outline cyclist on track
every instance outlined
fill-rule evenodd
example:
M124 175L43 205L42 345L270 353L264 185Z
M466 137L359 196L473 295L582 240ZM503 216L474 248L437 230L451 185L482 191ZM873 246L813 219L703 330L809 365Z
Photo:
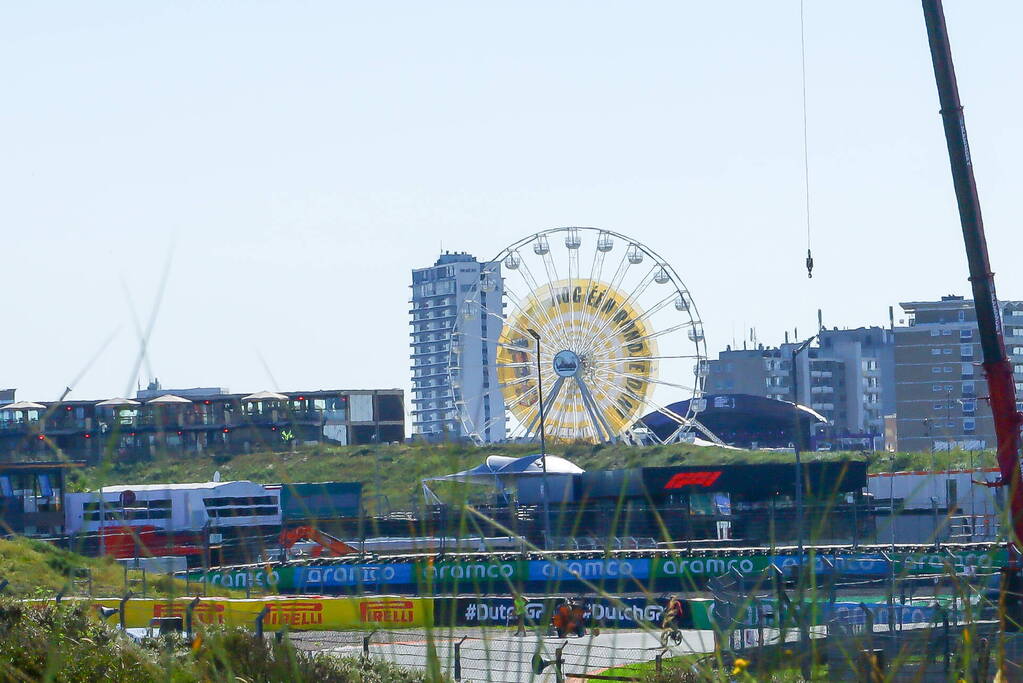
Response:
M669 600L667 606L664 611L662 622L662 629L672 628L677 629L682 629L682 619L684 612L684 605L677 595L673 595Z

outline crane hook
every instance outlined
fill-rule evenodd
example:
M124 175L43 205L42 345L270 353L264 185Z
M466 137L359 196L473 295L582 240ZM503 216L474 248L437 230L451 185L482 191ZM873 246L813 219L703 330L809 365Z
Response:
M814 262L810 248L807 252L806 265L808 278L812 278L812 273L814 265Z

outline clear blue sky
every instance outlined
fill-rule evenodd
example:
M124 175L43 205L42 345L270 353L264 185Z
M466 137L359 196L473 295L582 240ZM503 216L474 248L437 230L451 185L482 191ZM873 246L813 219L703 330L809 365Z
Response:
M266 388L408 387L408 271L431 263L441 245L489 257L516 238L542 228L566 224L603 226L634 236L669 258L696 296L713 352L753 325L767 344L794 327L810 331L820 306L830 327L885 323L889 304L967 291L965 264L919 2L912 0L806 1L815 278L805 278L798 0L636 3L558 2L216 2L6 3L0 10L2 80L0 190L4 329L0 336L0 386L17 387L21 398L53 399L72 381L110 332L115 339L74 387L74 398L106 397L133 388L137 339L122 282L130 289L141 318L148 317L169 251L174 255L150 350L152 371L169 387L222 385L241 392ZM947 0L948 17L1001 297L1023 299L1019 211L1023 2Z

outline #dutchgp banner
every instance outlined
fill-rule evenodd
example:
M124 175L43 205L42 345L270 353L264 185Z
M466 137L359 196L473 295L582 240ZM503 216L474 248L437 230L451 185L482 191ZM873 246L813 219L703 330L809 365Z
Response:
M512 598L482 598L437 599L435 608L437 626L511 626L517 623ZM658 628L663 616L664 605L652 602L645 598L626 598L618 601L607 599L584 599L582 603L586 622L590 625L608 628ZM526 606L526 622L530 627L537 625L544 626L548 624L553 610L561 601L556 598L545 597L529 599Z

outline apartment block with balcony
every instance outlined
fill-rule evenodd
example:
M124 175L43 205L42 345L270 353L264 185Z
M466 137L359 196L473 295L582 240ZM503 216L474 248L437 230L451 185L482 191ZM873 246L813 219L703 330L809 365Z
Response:
M496 351L502 328L503 308L503 286L499 264L481 263L471 254L446 252L431 267L412 270L411 327L412 432L416 438L437 439L470 437L484 442L501 441L506 437L503 399L497 377ZM452 381L459 384L460 399L465 404L456 407ZM458 367L452 367L453 350L459 351Z
M993 422L988 404L981 398L987 394L986 383L980 364L982 360L973 301L960 296L948 295L937 301L901 303L907 323L895 329L896 423L897 450L918 451L956 449L975 450L995 447ZM1000 302L1006 347L1015 368L1017 395L1023 397L1023 301Z
M793 391L793 355L798 345L787 341L778 347L734 350L728 348L715 360L710 361L706 389L708 393L740 393L799 403L814 409L829 422L817 435L816 444L839 448L862 449L880 449L884 433L884 415L894 411L894 344L892 330L877 327L821 330L816 343L795 356L798 387Z
M0 405L0 457L22 459L46 457L58 452L93 463L108 455L127 461L160 453L232 453L291 448L292 443L321 442L348 445L403 441L405 436L404 393L401 389L359 390L318 390L287 392L229 393L222 388L163 389L156 381L132 398L46 402L17 401Z

